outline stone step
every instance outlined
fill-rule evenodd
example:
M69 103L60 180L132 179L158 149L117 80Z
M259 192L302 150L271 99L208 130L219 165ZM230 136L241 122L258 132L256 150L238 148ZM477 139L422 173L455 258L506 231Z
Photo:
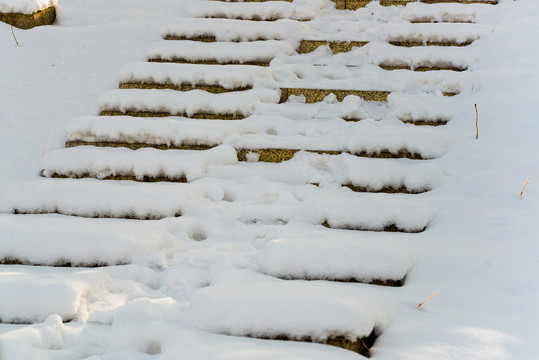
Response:
M274 83L273 77L268 69L257 66L239 65L231 67L225 67L217 65L176 64L161 63L130 63L120 69L120 89L169 89L183 91L198 89L214 93L220 93L234 91L243 91L252 89L255 84L267 82Z
M372 299L381 294L372 294L373 289L358 288L350 289L337 284L328 284L296 281L292 282L274 279L265 276L249 275L226 278L196 292L192 297L189 312L196 321L194 325L208 332L269 340L315 342L340 347L367 356L376 338L374 327L377 322L375 314L383 313L380 303L376 304ZM317 300L307 306L303 296ZM325 316L327 308L331 309L331 316Z
M41 175L50 178L64 178L79 179L92 178L102 180L153 182L175 182L184 183L201 178L207 172L210 165L234 165L238 161L245 161L246 154L253 151L246 149L239 149L240 155L239 160L235 150L227 146L196 150L158 149L167 151L159 151L152 147L146 147L141 144L134 144L68 142L66 149L54 151L45 158ZM380 187L367 183L363 184L345 183L340 185L356 192L393 193L403 193L414 194L429 191L429 186L415 188L404 185L397 186L391 183L393 179ZM265 149L260 151L264 156L260 156L259 162L277 163L289 160L294 156L288 157L285 151L295 155L299 150L275 149ZM325 155L340 155L344 154L355 155L347 152L313 151L306 151L312 154ZM309 184L320 186L316 181ZM364 156L372 158L379 158L375 156ZM271 156L272 150L276 153ZM277 159L278 155L283 158Z
M0 286L2 293L0 300L0 318L2 324L34 324L41 323L46 326L57 326L63 322L69 322L85 315L87 299L87 293L98 289L100 285L95 282L106 283L103 275L94 276L97 281L91 279L88 275L69 273L61 273L44 268L39 269L20 266L3 265L0 280ZM7 354L4 344L2 353ZM9 238L14 238L15 234L9 234ZM105 295L98 292L94 295ZM27 357L22 354L22 358Z
M348 153L362 157L428 159L438 158L447 152L450 142L446 135L430 128L366 120L355 123L339 121L341 126L328 128L322 121L313 134L306 134L303 126L291 129L282 135L264 134L254 121L242 120L237 122L223 121L208 122L178 118L167 119L153 118L146 119L122 116L120 117L91 117L75 119L69 123L67 146L87 145L100 146L118 146L131 148L152 147L162 149L202 149L222 144L231 146L236 149L240 160L279 162L288 160L301 150L337 155L343 153ZM294 124L288 122L282 122L283 131Z
M152 44L147 53L148 62L167 62L180 63L203 64L235 65L240 64L247 65L268 66L272 59L279 54L292 55L295 51L291 44L286 41L273 40L248 42L242 43L228 43L224 42L208 43L196 41L182 41L174 42L163 40L163 41Z
M419 72L434 71L449 71L462 72L467 71L468 67L467 66L451 65L446 65L442 66L436 65L425 65L413 66L402 64L398 64L385 63L377 65L381 68L388 71L399 70L407 70Z
M126 222L122 220L106 219L92 219L55 215L0 215L0 265L12 264L38 266L71 267L93 267L110 266L130 264L157 265L164 259L155 253L178 245L179 240L165 229L157 224L149 222ZM12 241L15 233L18 241Z
M228 92L215 94L200 90L195 90L184 92L169 90L120 89L105 92L100 99L101 116L120 116L124 115L138 117L160 117L181 116L196 119L218 119L233 120L244 119L253 113L260 101L278 103L279 91L262 89L258 90L253 89L239 92Z
M237 120L244 119L247 117L241 114L227 113L219 113L215 114L211 113L177 113L153 111L143 111L129 110L125 111L119 110L104 110L100 112L100 116L121 116L144 117L161 117L182 116L188 118L194 119L217 120Z
M432 45L443 46L447 45L464 46L483 36L488 36L487 30L474 24L384 24L372 25L369 32L361 31L359 27L357 31L350 31L337 37L328 38L326 33L307 25L301 24L296 21L284 19L270 22L224 19L182 19L182 21L168 24L161 29L161 36L167 40L187 40L205 42L248 42L270 40L287 40L303 53L313 50L319 45L328 45L336 51L343 52L349 51L351 42L353 46L362 46L369 42L387 42L399 46L415 46ZM352 26L353 20L343 21L343 26ZM426 13L434 18L438 13Z
M151 82L124 82L119 84L119 89L167 89L179 91L189 91L197 89L216 94L228 92L244 91L252 89L252 86L241 87L231 88L226 88L222 86L218 85L200 83L198 84L192 84L182 83L178 85L170 82L161 83Z
M415 194L429 191L437 187L443 180L444 176L440 169L424 162L414 163L387 160L383 162L345 155L337 157L319 156L315 153L305 153L293 163L275 165L270 163L264 164L238 163L235 149L224 145L215 147L210 150L203 151L160 151L150 148L133 151L126 148L78 146L53 151L43 158L42 176L62 178L93 178L105 180L128 180L146 182L188 182L207 177L226 180L238 177L246 179L256 177L288 184L306 185L310 184L323 188L337 184L358 192L389 193L402 193ZM292 178L289 174L299 167L306 169ZM327 178L328 173L333 175L332 179ZM323 159L324 166L320 165Z
M350 52L355 47L361 47L369 43L366 41L349 41L327 40L301 40L299 46L295 51L299 54L303 54L312 52L321 46L328 46L334 55L335 54ZM389 41L389 44L396 46L405 47L434 46L467 46L473 43L473 40L463 41L465 42L443 41L438 41L434 40L430 41L424 41L405 40L401 41ZM170 35L166 35L165 40L173 40L180 41L184 40L191 41L196 41L209 43L218 42L217 38L214 36L197 36L193 37ZM264 41L269 39L262 38L258 38L251 41ZM260 62L258 66L269 66L269 61L268 64ZM170 62L176 62L181 63L186 61L174 61L170 60ZM157 62L158 60L150 60ZM164 62L164 60L159 60L160 61Z
M57 150L46 155L43 160L43 168L42 175L46 177L65 178L95 178L105 180L129 180L147 182L167 181L172 182L186 182L202 178L211 166L220 165L232 165L238 163L235 149L229 146L223 145L207 150L190 150L180 151L176 150L160 151L153 148L141 148L134 151L121 147L109 148L80 146Z
M43 10L36 12L32 14L14 13L4 13L0 12L0 21L21 29L30 29L37 26L52 25L56 18L56 11L54 5Z
M188 12L191 17L196 18L227 19L262 21L275 21L287 19L298 21L309 21L315 18L319 15L321 9L320 4L315 2L298 5L283 1L249 2L233 2L207 1L190 5Z
M0 202L0 212L8 214L55 214L94 218L113 218L151 220L180 216L191 209L209 205L211 201L206 197L197 185L170 183L149 184L136 182L126 182L102 181L90 179L44 179L36 181L17 184L11 187L8 196L3 196Z
M434 210L426 204L401 198L408 195L368 194L353 194L318 188L311 186L285 186L277 191L290 200L285 206L275 205L272 212L268 212L268 202L257 192L266 191L274 185L265 183L253 190L245 198L245 185L229 182L225 184L226 188L218 183L199 182L186 184L178 183L151 183L103 181L91 179L43 179L10 186L9 194L0 200L0 212L7 214L56 214L89 218L116 218L136 220L158 220L163 218L194 214L202 215L207 211L213 212L217 202L226 201L228 211L231 217L245 224L283 224L301 222L330 228L356 231L416 233L424 231L434 216ZM307 201L300 201L297 197L303 195L309 195Z
M335 236L330 239L313 237L303 238L297 233L293 235L268 242L262 249L262 254L260 258L260 272L285 280L302 280L315 281L320 280L340 282L352 282L395 287L403 286L406 275L412 266L411 256L404 250L398 252L394 250L395 243L386 239L362 238L353 238L343 233L339 236Z
M316 225L318 230L327 229L333 229L366 232L370 234L386 232L418 233L424 231L435 216L436 210L426 202L416 201L417 196L402 194L362 194L328 188L318 188L311 186L288 186L284 185L276 189L273 183L259 181L259 187L252 190L248 197L243 196L245 185L235 184L230 181L222 185L227 188L229 198L234 199L230 208L230 214L245 224L252 224L272 226L289 226L299 222ZM272 189L280 199L288 199L291 201L274 203L269 207L263 196L268 189ZM253 203L254 198L261 199Z
M323 150L301 149L279 148L236 148L238 161L256 161L263 162L278 163L290 160L299 152L302 151L323 155L335 155L348 154L360 157L384 159L399 159L404 158L416 160L429 160L420 154L405 150L394 152L388 150L384 150L377 152L355 152L336 150ZM185 145L179 146L164 144L136 143L118 142L98 142L74 140L75 141L67 141L64 145L68 148L82 146L107 147L120 147L135 150L146 148L153 148L161 150L209 150L213 146L201 145ZM126 174L104 178L119 180L131 180L137 176ZM151 182L164 181L163 178L157 177L153 179L149 177L142 177L142 181ZM356 191L361 191L361 187L356 187L352 185L345 185ZM81 173L80 178L88 177ZM399 187L395 192L401 192ZM181 181L181 178L175 181Z
M301 23L295 20L283 19L272 21L259 21L239 20L216 18L218 19L183 19L179 22L173 22L162 27L161 32L161 36L167 40L188 40L208 42L222 41L225 42L241 42L271 40L285 40L295 42L297 37L305 31Z

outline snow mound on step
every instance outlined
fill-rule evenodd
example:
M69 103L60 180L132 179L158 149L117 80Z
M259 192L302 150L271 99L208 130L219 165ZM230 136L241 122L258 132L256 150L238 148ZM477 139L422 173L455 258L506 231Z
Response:
M102 111L118 111L125 112L129 111L142 112L165 112L174 115L184 115L191 116L198 113L221 114L231 114L247 116L254 112L259 102L278 102L280 98L280 92L276 90L262 89L216 94L200 90L194 90L186 92L180 92L172 90L117 89L105 92L100 98L99 103Z
M135 176L137 180L141 180L145 177L157 178L162 177L169 179L179 179L184 178L189 181L203 177L207 172L209 168L217 164L237 164L236 150L229 146L221 146L204 151L176 150L163 151L150 148L143 148L136 150L132 150L124 148L104 148L89 146L78 147L56 150L45 156L43 160L43 175L49 177L56 174L69 177L76 177L87 176L99 178L104 178L112 176Z
M192 17L199 18L230 18L264 20L289 19L300 20L308 20L313 19L319 15L320 9L324 5L325 1L321 0L315 1L297 1L293 3L278 1L271 1L254 3L244 2L239 3L215 2L201 2L191 5L187 10Z
M151 184L131 182L102 181L90 179L46 179L13 185L4 193L0 195L0 212L9 213L15 212L32 214L51 213L88 217L121 217L147 219L157 219L177 216L196 208L209 204L210 200L206 198L201 188L191 184L173 184L169 183Z
M0 0L0 13L13 13L32 14L37 12L48 8L52 6L56 6L58 2L57 0Z
M285 40L298 39L302 36L302 29L306 30L307 27L299 22L287 19L282 19L271 22L225 19L182 19L181 22L175 22L166 25L160 30L163 37L170 35L189 38L210 36L215 37L217 41L253 41L263 39Z
M284 238L271 241L264 246L261 258L261 268L264 273L281 278L300 279L354 280L364 282L369 282L375 280L399 280L403 279L412 266L411 258L401 246L398 250L385 248L378 241L368 240L334 238L330 239Z
M178 239L157 223L114 220L88 219L55 215L29 215L25 216L7 215L0 215L0 261L18 260L23 263L42 265L61 265L70 264L74 266L95 265L110 265L131 263L158 264L164 262L164 250L180 245Z
M228 89L242 88L247 86L253 87L255 83L266 82L273 82L270 70L264 67L248 65L239 65L231 67L226 67L218 65L182 64L158 63L145 63L140 62L128 64L122 67L120 73L121 83L138 82L149 84L155 83L160 84L171 84L178 85L182 84L199 85L218 85Z
M56 276L49 274L30 274L13 270L3 269L3 273L0 279L0 318L0 322L15 323L34 323L41 322L51 315L57 314L64 321L73 320L77 315L81 307L81 301L89 289L88 285L79 281L66 279L62 276Z
M156 144L163 144L179 146L184 145L218 145L228 140L233 141L238 139L242 134L257 133L257 127L252 123L244 121L230 121L212 120L210 124L202 121L178 117L158 118L141 118L126 116L108 116L92 117L73 118L67 125L67 136L70 141L109 142Z
M369 291L364 288L337 287L333 284L295 281L286 281L246 272L228 276L206 288L197 291L191 300L190 314L192 323L199 328L212 332L231 335L259 337L273 337L284 335L292 339L310 338L315 341L322 341L332 336L344 336L352 340L367 336L372 332L379 319L381 306L372 301L376 296L366 296Z
M147 52L148 59L156 59L170 61L177 59L181 59L194 62L199 61L216 61L220 63L235 62L235 63L262 62L269 62L279 54L291 55L295 53L295 49L290 42L274 40L246 42L244 43L214 42L210 43L185 40L180 42L163 41L152 44Z

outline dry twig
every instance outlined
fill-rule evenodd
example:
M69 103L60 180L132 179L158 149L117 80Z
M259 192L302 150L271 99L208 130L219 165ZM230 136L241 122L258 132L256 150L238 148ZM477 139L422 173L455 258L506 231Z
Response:
M439 293L440 290L436 290L434 293L429 296L429 297L419 304L418 303L418 308L419 308L432 298L438 293Z
M474 138L478 139L479 134L478 127L478 115L477 104L475 104L476 121L475 123L476 125L476 137Z
M524 191L530 180L534 174L534 172L532 172L527 179L521 191L519 196L520 196L521 200L523 197Z
M12 22L11 20L10 23L12 35L15 41L17 46L19 46L19 44L15 36ZM12 14L14 11L14 6L12 9Z
M15 36L13 28L13 25L11 25L11 30L12 34L17 46L19 46L19 44Z

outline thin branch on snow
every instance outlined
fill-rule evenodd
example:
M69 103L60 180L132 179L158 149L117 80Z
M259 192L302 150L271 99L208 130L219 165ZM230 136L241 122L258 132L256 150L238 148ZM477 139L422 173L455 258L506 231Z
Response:
M10 22L11 29L12 35L15 41L17 46L19 46L19 42L17 40L15 36L12 22ZM12 9L12 13L14 13L14 6Z
M520 196L521 200L523 197L524 191L530 180L534 174L534 172L532 172L527 179L521 191L519 196Z
M476 135L475 139L478 139L479 134L478 127L478 115L477 104L475 104L476 121L475 123L476 127Z
M438 293L439 293L440 290L436 290L434 293L429 296L429 297L419 304L418 303L418 308L419 308L432 298Z

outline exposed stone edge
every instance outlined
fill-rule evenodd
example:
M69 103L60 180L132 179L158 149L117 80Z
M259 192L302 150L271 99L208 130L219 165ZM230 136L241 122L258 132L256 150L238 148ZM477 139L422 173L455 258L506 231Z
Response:
M56 18L56 10L54 6L48 8L37 12L32 14L12 13L0 13L0 21L21 29L30 29L34 27L39 26L49 25L53 24Z

